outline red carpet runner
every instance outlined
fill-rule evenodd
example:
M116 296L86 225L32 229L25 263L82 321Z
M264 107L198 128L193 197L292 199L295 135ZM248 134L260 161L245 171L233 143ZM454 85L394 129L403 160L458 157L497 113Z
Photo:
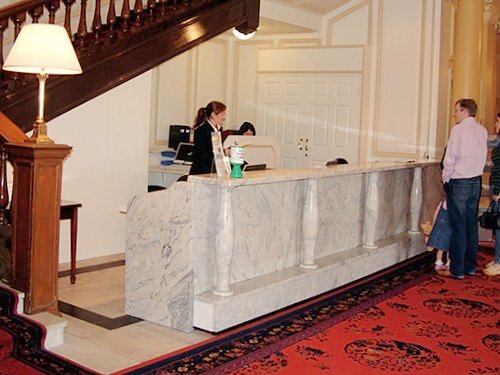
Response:
M46 374L55 375L62 374L67 375L72 374L87 375L96 374L96 373L85 369L69 361L42 349L42 343L45 333L42 327L23 316L19 316L14 312L17 305L17 296L7 289L0 286L0 375L33 375Z
M358 282L254 323L229 332L209 341L117 373L118 374L236 374L241 375L272 374L335 374L343 375L362 374L500 374L498 305L499 301L498 279L488 279L482 273L462 281L444 279L435 275L432 269L434 254L427 253ZM480 261L483 265L486 259L480 254Z
M243 375L274 374L336 374L340 375L373 374L433 374L437 375L484 374L500 374L499 287L500 277L488 278L481 273L461 281L435 276L432 267L434 253L426 253L360 281L228 332L208 341L118 372L115 374L223 374ZM0 287L0 375L63 374L94 374L41 348L43 330L32 322L13 313L15 300L11 293ZM480 252L479 261L482 265L491 258L491 248L488 259Z
M500 338L498 305L500 296L498 285L498 278L494 281L479 273L462 281L436 276L317 334L231 373L235 375L282 374L400 374L500 374Z

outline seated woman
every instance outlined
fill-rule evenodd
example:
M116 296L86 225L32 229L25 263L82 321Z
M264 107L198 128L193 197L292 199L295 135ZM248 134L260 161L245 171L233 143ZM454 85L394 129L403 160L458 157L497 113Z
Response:
M238 135L254 136L256 135L256 131L255 128L252 123L248 122L244 122L240 127L238 131Z

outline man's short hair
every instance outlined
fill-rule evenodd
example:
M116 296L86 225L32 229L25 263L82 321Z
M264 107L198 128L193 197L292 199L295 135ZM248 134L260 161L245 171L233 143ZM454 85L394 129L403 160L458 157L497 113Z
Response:
M459 106L463 109L467 109L469 116L474 117L476 116L477 112L477 104L474 99L466 99L462 98L457 101L456 104L461 105Z

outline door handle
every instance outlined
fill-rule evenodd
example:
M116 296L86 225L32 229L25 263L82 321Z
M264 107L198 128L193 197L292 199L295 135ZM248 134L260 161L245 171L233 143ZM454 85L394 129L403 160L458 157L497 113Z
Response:
M302 151L303 148L302 143L303 142L303 138L300 138L298 143L298 147L299 151Z

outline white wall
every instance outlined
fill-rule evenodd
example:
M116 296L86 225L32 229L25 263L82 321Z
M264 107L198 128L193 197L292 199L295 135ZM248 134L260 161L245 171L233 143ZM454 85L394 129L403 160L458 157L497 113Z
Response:
M159 67L158 98L166 98L178 89L163 78L177 70L187 84L181 87L181 94L191 99L174 106L161 104L161 116L170 120L162 124L173 123L184 116L186 124L190 124L196 109L210 99L221 99L229 106L226 127L235 128L244 121L250 121L257 125L258 59L263 50L273 49L284 53L273 61L273 71L287 70L288 52L294 48L298 50L313 46L351 48L363 47L361 124L356 129L361 128L359 161L371 160L420 158L428 152L433 157L436 153L436 139L442 143L442 138L436 136L438 129L438 108L441 0L354 0L324 17L318 32L293 34L257 35L249 41L241 42L228 35L222 35L201 46L193 51L195 58L185 58L169 61ZM264 2L261 8L261 16L285 21L289 15L286 7L280 6L278 10ZM156 144L166 144L168 136L163 126L156 128ZM324 61L317 60L317 65L306 74L321 74L321 69L325 70ZM178 68L182 60L184 64L192 65ZM348 68L336 73L350 73ZM172 81L178 81L179 77L173 76Z
M84 259L124 252L125 246L125 215L119 212L135 194L143 193L147 190L148 152L151 95L151 71L140 76L51 121L48 125L48 134L58 143L68 144L74 148L63 166L63 175L62 198L83 203L83 207L79 209L79 225L77 259ZM69 220L61 221L60 256L60 263L69 262Z

